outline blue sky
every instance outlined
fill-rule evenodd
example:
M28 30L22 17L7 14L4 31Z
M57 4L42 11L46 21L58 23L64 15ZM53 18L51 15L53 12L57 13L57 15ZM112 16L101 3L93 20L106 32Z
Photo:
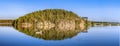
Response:
M38 10L51 9L51 8L55 9L53 8L58 9L63 9L75 12L77 14L82 17L87 17L90 19L88 20L99 21L110 21L117 22L119 21L120 23L120 1L118 0L0 0L0 19L7 19L5 18L10 19L15 19L28 13Z

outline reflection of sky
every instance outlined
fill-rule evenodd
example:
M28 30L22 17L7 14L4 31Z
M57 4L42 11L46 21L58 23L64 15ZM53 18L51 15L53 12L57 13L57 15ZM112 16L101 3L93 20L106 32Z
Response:
M22 16L27 13L34 11L43 9L56 8L69 10L73 11L79 15L81 16L88 17L89 17L90 20L101 21L120 21L120 12L119 14L120 10L120 3L119 3L120 1L118 0L38 0L40 1L36 0L1 0L0 3L0 17L1 19L10 18L10 19L13 18L19 18L17 17Z

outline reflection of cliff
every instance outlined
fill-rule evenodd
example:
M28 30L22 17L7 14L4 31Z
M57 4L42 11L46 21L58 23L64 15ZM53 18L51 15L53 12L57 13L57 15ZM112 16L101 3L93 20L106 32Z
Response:
M74 24L72 24L70 25L69 23L67 26L66 24L62 24L60 28L59 25L58 26L57 25L56 26L54 25L54 27L51 28L49 27L49 25L45 25L48 26L48 27L41 26L40 24L39 27L43 27L43 28L38 28L37 26L38 26L37 23L36 26L28 27L27 28L23 26L23 25L21 26L21 25L16 25L16 26L14 26L19 31L22 32L28 35L33 37L45 39L44 40L62 40L62 39L66 39L66 38L72 38L73 36L77 35L79 32L85 32L87 30L87 28L81 30L80 28L76 28L76 26L73 26ZM25 26L29 26L29 25L25 25ZM66 22L63 22L63 23L66 23ZM70 27L70 26L73 26L73 27ZM50 29L49 28L50 28Z

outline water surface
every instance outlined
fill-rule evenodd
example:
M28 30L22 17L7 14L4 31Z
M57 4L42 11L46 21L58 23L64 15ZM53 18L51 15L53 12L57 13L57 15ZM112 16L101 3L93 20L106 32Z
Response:
M0 26L0 37L1 35L0 40L0 45L3 46L119 46L119 35L120 31L119 33L120 26L113 26L99 27L92 27L87 30L89 32L81 32L76 35L75 36L71 38L67 38L62 40L45 40L41 38L41 39L29 36L23 33L18 31L12 27L2 26Z

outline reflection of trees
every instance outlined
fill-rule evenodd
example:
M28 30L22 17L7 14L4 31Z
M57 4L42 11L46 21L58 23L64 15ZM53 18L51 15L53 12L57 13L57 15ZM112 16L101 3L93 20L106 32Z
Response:
M71 30L66 30L62 29L64 30L59 30L59 28L55 27L49 30L39 29L38 29L33 26L32 28L28 28L18 27L19 25L15 26L15 28L20 32L22 32L30 36L38 38L41 38L45 40L62 40L67 38L71 38L76 35L80 32L82 32L87 29L82 30L81 31L79 27L79 29Z

